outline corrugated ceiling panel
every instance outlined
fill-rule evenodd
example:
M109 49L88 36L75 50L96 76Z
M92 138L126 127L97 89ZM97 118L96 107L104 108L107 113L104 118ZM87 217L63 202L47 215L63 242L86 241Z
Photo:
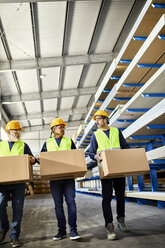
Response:
M7 59L6 52L5 54L4 48L2 44L2 42L0 39L0 61L7 60Z
M82 71L83 67L82 65L77 65L79 66L70 66L66 67L65 73L64 84L63 89L77 88L78 86Z
M38 125L42 125L42 124L41 120L30 120L31 125L33 126Z
M12 116L13 115L24 115L25 114L24 111L23 107L21 102L17 103L13 103L8 105L5 105L5 109L6 108L8 113Z
M93 33L97 19L101 4L101 1L89 1L85 2L77 1L75 4L73 19L70 37L70 41L69 45L68 54L71 55L86 54L88 50L89 46Z
M44 77L42 80L42 87L43 91L51 91L58 90L59 85L59 81L60 67L56 67L54 68L50 68L42 69L42 74Z
M38 92L38 88L37 75L36 70L26 70L22 71L17 71L18 80L21 88L22 94L36 92Z
M27 2L27 4L18 3L16 4L1 4L0 9L0 14L2 22L5 32L6 36L13 59L21 59L34 58L34 48L32 30L31 19L30 10L30 6Z
M89 70L84 82L83 87L87 87L96 86L100 77L105 66L105 64L94 64L89 66Z
M7 73L0 73L0 78L2 91L2 95L14 95L18 94L18 92L16 88L15 83L13 78L12 73L8 72L9 73L5 72Z
M86 106L87 106L89 101L91 97L91 95L86 95L88 96L79 96L78 101L76 107L79 108Z
M66 98L61 98L61 109L68 109L72 108L73 103L74 99L74 97L64 97Z
M76 114L72 117L72 121L76 120L74 121L78 120L81 120L82 114Z
M48 99L50 100L45 100L43 101L44 105L43 103L44 107L44 112L49 111L56 111L57 107L57 99Z
M19 122L22 127L28 127L29 126L27 121L25 120L20 120ZM23 131L22 130L22 132L23 132Z
M64 122L68 122L69 116L70 115L65 115L65 117L62 117L62 118ZM59 115L58 117L60 117ZM67 128L67 127L66 126L66 128Z
M40 102L41 101L28 101L30 102L25 102L25 105L28 113L40 112L41 111Z
M117 40L123 27L123 25L125 22L133 5L134 1L134 0L129 1L125 0L126 1L112 1L111 4L110 9L105 21L101 32L98 38L98 42L96 48L95 53L105 53L110 52L112 51Z
M48 124L48 126L51 122L56 116L55 115L53 119L53 117L48 118L44 118L45 125L46 124Z
M56 2L54 3L38 3L38 13L40 33L40 41L41 55L42 57L46 57L61 56L62 54L63 37L64 33L65 16L66 10L66 2Z

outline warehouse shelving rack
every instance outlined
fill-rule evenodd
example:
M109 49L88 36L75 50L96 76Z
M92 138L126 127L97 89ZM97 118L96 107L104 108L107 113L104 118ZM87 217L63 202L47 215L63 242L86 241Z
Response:
M86 156L86 161L89 167L96 165L91 160L88 155L89 144L92 133L96 128L95 123L92 117L98 109L106 110L110 118L110 125L117 127L122 131L124 136L131 147L145 147L148 154L157 154L155 159L149 159L150 169L150 179L152 192L160 191L156 172L165 170L165 154L162 158L159 151L164 151L165 143L165 134L164 130L165 126L165 86L163 82L165 81L165 8L165 1L147 1L135 24L117 57L113 61L108 71L95 96L95 100L85 120L86 126L77 139L77 148L85 148ZM144 189L144 184L142 175L137 177L138 189L141 193ZM127 177L128 190L133 189L133 182L131 177ZM158 206L164 206L163 200ZM94 178L88 179L92 181L95 180ZM164 194L164 202L165 200L165 192Z

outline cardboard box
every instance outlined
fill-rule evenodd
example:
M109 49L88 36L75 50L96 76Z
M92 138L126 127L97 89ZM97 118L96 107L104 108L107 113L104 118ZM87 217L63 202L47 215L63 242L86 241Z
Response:
M136 149L128 149L110 150L106 150L101 153L103 160L99 165L99 169L100 177L101 179L108 178L122 177L134 175L138 175L143 174L149 172L149 167L145 150L144 148L138 148Z
M47 179L51 180L60 179L74 178L84 176L87 171L87 168L85 158L84 149L75 149L71 150L59 151L45 152L41 152L40 155L40 172L41 178Z
M30 159L29 155L18 155L16 156L8 156L0 157L0 184L7 184L25 182L32 181L32 167L30 164Z

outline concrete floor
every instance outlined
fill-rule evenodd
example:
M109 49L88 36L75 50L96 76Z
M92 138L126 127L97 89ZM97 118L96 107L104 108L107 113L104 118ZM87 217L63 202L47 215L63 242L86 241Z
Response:
M76 248L81 248L86 246L96 248L104 248L113 247L117 248L124 247L142 248L153 247L151 248L159 247L163 248L165 243L165 209L160 209L154 206L142 205L135 203L126 202L126 219L127 225L131 232L125 234L118 231L117 232L119 239L115 241L108 241L106 238L106 231L104 227L104 222L101 207L101 198L87 195L77 194L76 198L78 211L78 230L82 238L78 241L71 241L68 237L59 241L53 241L52 238L57 231L57 224L55 216L53 203L51 195L37 195L26 197L22 225L22 230L20 238L23 242L23 248L45 248L50 247L65 248L69 247ZM4 242L0 244L0 248L4 248L11 247L8 233ZM115 221L115 211L116 201L113 200L112 205ZM8 212L10 220L11 218L11 204L9 202Z

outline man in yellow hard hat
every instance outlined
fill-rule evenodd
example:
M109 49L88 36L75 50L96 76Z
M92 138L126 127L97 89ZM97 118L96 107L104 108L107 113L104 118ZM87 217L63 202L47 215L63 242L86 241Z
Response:
M63 197L65 197L65 200L67 204L68 212L68 222L70 229L70 238L71 240L75 240L80 238L80 236L77 231L77 227L76 223L77 219L77 213L75 199L75 183L74 178L70 179L58 180L50 181L50 187L55 206L55 211L58 223L58 232L53 238L53 240L59 240L66 236L66 221L64 213L63 204ZM44 144L42 148L41 152L65 150L77 149L76 148L74 143L71 139L64 136L66 123L60 118L56 118L54 119L53 119L50 126L51 130L51 134L54 134L54 137L49 138Z
M107 236L109 240L114 240L118 238L114 230L113 220L113 216L111 207L111 203L113 192L114 187L117 203L117 225L120 231L127 232L128 230L125 224L125 202L124 198L125 190L125 178L123 177L121 178L115 178L103 179L101 180L102 188L102 197L103 195L102 206L103 214L105 221L105 226L107 230ZM90 158L100 163L102 159L100 155L101 151L109 149L125 149L130 148L123 136L120 130L114 127L109 127L108 114L103 110L99 110L94 114L93 118L96 122L98 129L97 131L93 133L90 143L89 154Z
M9 228L9 224L6 207L7 207L7 203L10 195L12 196L12 202L13 216L11 226L10 238L12 247L16 247L21 246L21 241L20 243L19 237L21 229L21 222L22 218L24 201L25 191L25 183L18 183L16 184L10 184L0 185L0 242L2 242L5 238L7 232L8 232ZM13 120L13 121L8 122L5 129L7 133L8 137L8 141L1 141L0 144L0 156L13 156L18 155L29 154L30 156L30 160L31 164L34 164L36 160L35 159L28 145L24 142L20 140L21 131L23 130L18 121Z

